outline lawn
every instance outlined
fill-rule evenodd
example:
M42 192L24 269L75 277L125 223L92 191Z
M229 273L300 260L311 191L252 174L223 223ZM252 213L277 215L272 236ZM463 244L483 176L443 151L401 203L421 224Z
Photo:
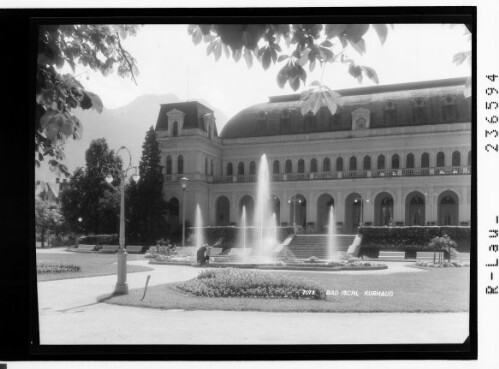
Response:
M175 289L176 283L166 284L148 288L146 298L142 302L143 289L131 290L129 294L105 299L107 303L164 309L205 310L267 311L274 312L430 312L463 312L469 310L469 268L428 268L426 272L367 275L303 272L281 272L293 276L302 277L314 282L325 290L338 290L339 296L328 295L326 301L282 299L237 298L198 297ZM364 291L393 291L393 296L366 296ZM341 295L342 290L357 291L358 296Z
M71 251L66 253L37 253L36 257L37 261L37 265L71 264L80 266L80 272L74 272L47 274L37 274L37 281L42 281L99 276L117 274L117 256L113 254L75 253ZM141 266L127 265L127 271L131 273L152 270L150 267ZM142 255L129 255L127 257L128 261L145 259Z

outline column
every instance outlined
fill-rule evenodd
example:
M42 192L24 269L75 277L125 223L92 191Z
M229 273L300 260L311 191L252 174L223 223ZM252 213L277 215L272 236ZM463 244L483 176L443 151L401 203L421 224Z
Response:
M238 221L238 214L239 210L238 207L237 198L236 194L231 194L230 199L230 218L229 223L237 223Z
M288 225L292 225L292 223L289 218L290 216L290 211L289 209L290 205L287 201L291 198L290 197L289 193L287 191L277 195L280 196L281 202L281 210L280 208L281 215L280 217L281 223L286 222L284 223L288 223Z
M374 224L374 200L373 195L371 190L368 190L364 195L364 210L363 208L364 216L364 223L367 222L371 222L373 226Z
M394 207L394 220L393 218L394 225L398 222L405 222L404 206L404 202L402 198L402 190L403 189L399 188L395 190Z

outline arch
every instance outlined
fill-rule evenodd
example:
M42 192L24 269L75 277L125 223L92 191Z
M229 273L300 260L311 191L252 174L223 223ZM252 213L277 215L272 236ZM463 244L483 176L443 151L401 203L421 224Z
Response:
M246 195L242 196L239 202L239 219L242 215L242 211L243 207L244 206L246 210L246 214L247 224L253 224L254 218L254 202L253 198L249 195Z
M343 159L342 157L338 157L336 160L336 171L343 171Z
M454 191L450 190L446 190L441 193L438 198L438 211L437 209L438 217L438 225L443 226L449 225L450 226L455 226L459 225L459 200L458 196Z
M230 221L230 202L228 198L226 196L222 195L216 200L216 226L225 226L229 225Z
M279 174L280 172L280 162L278 160L274 160L273 165L273 174Z
M226 171L226 175L228 176L232 176L233 174L233 165L230 161L227 165Z
M285 166L285 172L286 174L291 173L292 173L292 163L290 159L288 159L287 161L286 159Z
M271 205L272 209L272 213L275 214L276 220L276 224L279 225L280 225L280 207L281 203L279 197L276 195L272 195L272 201Z
M452 154L452 162L451 166L455 167L456 166L460 166L461 164L461 155L459 151L454 151Z
M322 167L322 171L325 172L330 172L331 170L330 159L328 158L324 158L323 160Z
M363 169L366 170L371 170L371 157L368 155L366 155L363 160Z
M378 156L377 161L377 169L385 169L385 156L382 154Z
M300 226L304 228L306 227L306 209L307 203L306 199L303 195L299 194L295 194L288 200L289 210L289 224ZM294 212L296 208L296 213Z
M442 152L438 152L436 158L436 166L439 167L444 167L445 165L445 154Z
M334 198L328 193L324 193L319 196L317 200L317 210L316 231L319 232L326 233L328 230L329 217L330 211L331 206L333 206L333 212L334 210ZM334 223L334 227L336 226Z
M400 165L400 158L398 154L394 154L393 156L392 154L392 161L391 168L394 169L399 169Z
M425 197L421 192L417 191L413 191L406 196L405 207L405 224L409 226L418 225L422 226L425 225Z
M251 161L250 163L249 170L249 174L252 175L256 175L256 165L254 161Z
M356 171L357 169L357 160L355 156L351 156L349 160L349 170L352 171Z
M345 199L345 209L344 228L344 232L348 234L356 233L361 223L362 213L361 215L362 207L362 197L358 192L353 192L348 195Z
M238 164L237 171L237 175L244 175L244 164L243 162L239 162Z
M172 135L173 137L177 137L178 135L179 130L178 123L177 121L174 121L173 126L173 131Z
M422 154L421 159L421 168L429 168L430 164L429 163L429 154L425 152L425 153Z
M381 192L375 197L374 206L375 213L374 214L374 226L392 226L394 223L394 203L393 196L386 192Z
M305 172L305 168L304 161L303 159L299 159L298 162L298 167L297 172L299 173L303 173Z
M318 163L316 158L312 158L314 159L311 159L310 166L310 172L312 173L316 173L318 170Z
M407 168L411 169L415 167L415 161L414 154L410 153L406 155L406 168Z
M166 173L167 175L171 175L172 173L172 159L170 155L168 155L166 159Z
M179 155L178 159L177 172L179 174L184 174L184 160L183 155Z

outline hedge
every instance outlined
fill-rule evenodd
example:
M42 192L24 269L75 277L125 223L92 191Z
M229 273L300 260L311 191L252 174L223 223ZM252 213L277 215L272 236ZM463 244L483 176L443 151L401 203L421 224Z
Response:
M83 236L78 238L78 243L80 244L97 245L97 246L104 245L119 245L119 238L117 234L102 234L98 235L93 235Z
M363 236L361 245L361 249L389 250L406 251L434 251L429 245L432 238L446 235L459 244L461 249L469 247L471 236L471 231L470 227L460 226L407 226L405 227L361 227L358 232Z

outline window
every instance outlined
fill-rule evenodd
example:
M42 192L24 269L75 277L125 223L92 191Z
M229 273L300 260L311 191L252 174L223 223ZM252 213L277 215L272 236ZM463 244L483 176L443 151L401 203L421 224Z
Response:
M212 175L214 175L214 163L213 159L211 159L210 166L210 175L214 176Z
M208 172L208 158L205 158L205 175L206 175L210 174Z
M330 170L330 159L328 158L324 158L323 160L323 164L322 171L325 172L330 172L331 168Z
M459 166L461 165L461 161L460 152L458 151L454 151L452 155L452 166Z
M311 161L310 166L310 172L315 173L318 171L318 166L317 159L313 158Z
M248 174L252 175L256 175L256 165L254 161L253 160L250 164L250 169L249 167L250 173Z
M304 168L304 161L303 159L299 159L298 162L298 173L304 173L305 169Z
M239 162L238 167L238 175L244 175L244 164L243 162Z
M389 101L385 104L384 109L384 126L391 126L395 125L395 104L391 101Z
M443 119L445 122L449 122L454 121L457 119L457 112L455 98L452 96L446 96L443 101L442 110L443 115Z
M304 118L305 131L310 132L315 132L317 127L316 128L317 123L316 119L316 115L315 115L311 113L307 113Z
M391 164L392 169L399 169L400 163L399 155L398 154L394 154L392 157L392 166Z
M226 174L228 176L232 176L233 174L233 167L232 163L228 163L227 165Z
M414 124L424 124L426 119L424 102L422 98L418 98L414 101L413 106L413 118Z
M343 160L340 156L338 159L337 157L336 164L336 171L343 171Z
M429 163L429 154L427 153L423 153L421 157L421 167L424 168L429 168L430 164Z
M414 155L411 153L409 153L406 157L406 168L414 168L415 164L413 163L415 163L414 159L415 161Z
M171 175L172 173L172 160L171 156L167 156L166 163L166 173L167 175Z
M211 128L208 124L207 130L208 134L208 139L211 139Z
M377 161L377 169L385 169L385 156L383 155L379 155Z
M472 158L471 151L469 151L468 154L467 165L470 166L472 165Z
M279 124L281 134L282 133L287 133L291 131L290 127L291 123L290 114L289 110L285 109L286 110L283 110L281 114Z
M292 173L292 164L291 160L288 159L285 164L285 173Z
M173 132L172 136L175 137L179 136L178 135L178 123L176 120L173 124Z
M357 169L357 161L356 157L352 156L349 161L349 170L352 171L356 171Z
M273 174L279 174L280 172L280 164L278 160L274 160L273 165Z
M363 165L363 169L366 170L371 170L371 157L369 156L365 156L364 158Z
M177 173L180 174L184 174L184 159L182 155L181 154L178 158L178 162Z
M444 167L445 165L445 154L443 152L439 152L437 155L437 167Z
M169 202L171 214L174 216L179 216L179 201L174 196Z

